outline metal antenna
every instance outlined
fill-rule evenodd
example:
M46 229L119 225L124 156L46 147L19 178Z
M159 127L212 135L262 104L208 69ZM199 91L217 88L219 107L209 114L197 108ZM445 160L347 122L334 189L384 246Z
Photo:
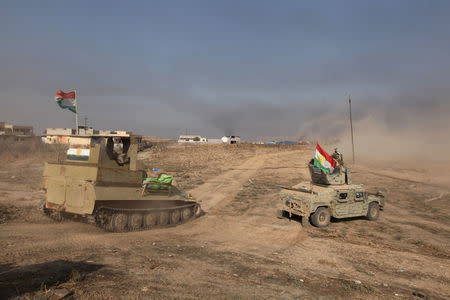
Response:
M349 100L348 98L349 104L350 121L351 131L351 136L352 148L352 152L353 164L355 164L355 160L354 147L354 139L353 132L352 117L351 100L350 93L349 95Z

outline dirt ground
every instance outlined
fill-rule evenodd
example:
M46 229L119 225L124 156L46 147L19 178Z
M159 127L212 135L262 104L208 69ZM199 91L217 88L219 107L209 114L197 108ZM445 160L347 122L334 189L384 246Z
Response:
M140 153L140 166L147 169L155 167L174 175L178 185L185 189L201 202L205 215L189 223L173 228L126 233L108 233L88 224L72 221L55 222L42 215L37 207L45 196L40 189L43 159L32 158L3 161L0 170L0 298L57 299L52 291L62 288L69 290L75 299L316 299L450 299L450 202L449 173L442 175L442 167L419 166L415 163L394 165L359 162L353 168L353 181L364 184L369 191L381 190L386 196L387 204L378 221L372 222L359 218L332 222L328 228L302 227L298 221L275 218L280 185L292 185L309 178L305 165L314 153L312 146L285 146L219 145L186 147L152 148Z

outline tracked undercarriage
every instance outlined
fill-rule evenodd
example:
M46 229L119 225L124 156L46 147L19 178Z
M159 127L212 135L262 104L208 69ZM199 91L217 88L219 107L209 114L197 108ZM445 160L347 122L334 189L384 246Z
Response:
M60 211L49 209L44 209L45 214L57 221L61 221L66 219L71 220L81 220L95 225L107 231L114 232L121 232L145 230L176 226L187 222L197 217L202 213L200 207L196 202L190 201L183 201L183 203L172 203L173 206L169 206L162 208L150 208L146 207L138 208L136 207L143 206L138 203L133 204L134 208L111 207L114 205L103 204L96 208L93 215L82 216ZM164 205L171 205L169 202Z

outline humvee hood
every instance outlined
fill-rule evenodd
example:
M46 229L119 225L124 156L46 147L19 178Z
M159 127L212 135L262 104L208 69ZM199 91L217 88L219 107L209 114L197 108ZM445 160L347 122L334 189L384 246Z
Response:
M313 184L309 181L305 181L293 186L292 185L292 189L305 189L310 190L315 193L320 194L328 193L333 192L336 190L349 189L363 189L362 185L349 184L351 185L346 184L340 185L323 185ZM306 193L306 192L291 190L286 189L287 191L292 192L302 193Z

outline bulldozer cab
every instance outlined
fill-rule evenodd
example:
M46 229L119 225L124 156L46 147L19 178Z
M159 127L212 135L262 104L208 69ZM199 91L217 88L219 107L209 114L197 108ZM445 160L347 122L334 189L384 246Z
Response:
M78 135L69 137L69 147L64 161L45 163L43 185L47 191L46 209L54 209L79 214L92 213L97 200L112 199L120 194L118 186L123 187L129 187L131 192L124 192L120 199L127 198L126 193L132 193L142 185L143 172L137 170L137 160L138 136L83 136Z
M75 136L70 138L69 148L67 151L66 162L72 164L93 164L99 167L116 168L126 170L135 171L137 162L138 138L137 136Z
M173 176L158 177L155 182L150 180L150 188L145 190L143 186L144 179L148 179L145 170L137 170L137 155L140 136L123 136L115 135L101 136L97 135L85 136L76 135L70 137L65 161L47 162L44 167L43 180L43 187L46 191L46 200L44 210L49 216L76 215L86 217L98 226L110 231L129 231L177 225L199 216L201 212L200 207L195 201L190 200L175 187L171 185Z

